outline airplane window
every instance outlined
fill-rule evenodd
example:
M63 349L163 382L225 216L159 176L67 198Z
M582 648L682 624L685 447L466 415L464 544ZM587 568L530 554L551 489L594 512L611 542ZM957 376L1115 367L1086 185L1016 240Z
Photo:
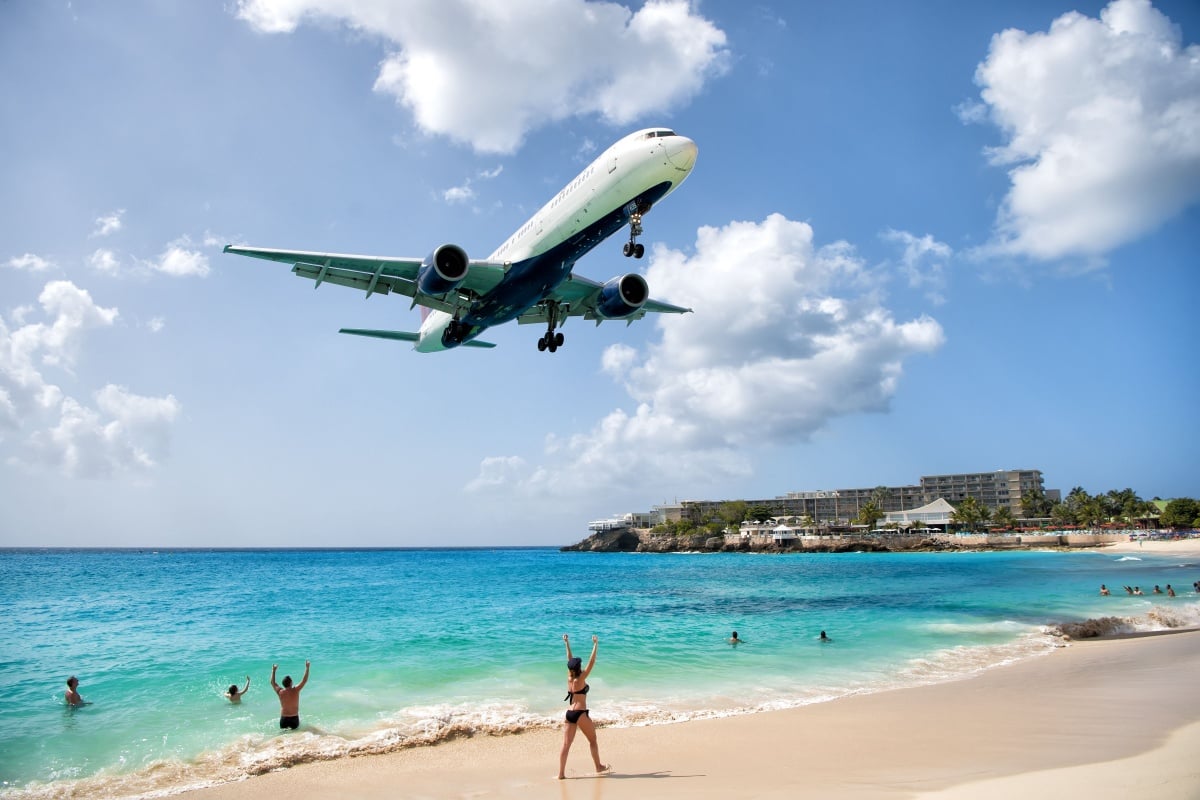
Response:
M673 136L676 134L672 131L668 130L660 130L662 131L657 131L655 135L658 137L664 137Z

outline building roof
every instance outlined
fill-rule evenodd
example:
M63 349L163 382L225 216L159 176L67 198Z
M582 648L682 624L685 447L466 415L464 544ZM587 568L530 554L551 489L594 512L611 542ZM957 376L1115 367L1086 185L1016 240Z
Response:
M918 508L896 512L890 512L886 514L886 522L901 524L917 522L925 523L946 524L950 523L950 517L955 511L954 507L943 498L939 498L930 503Z

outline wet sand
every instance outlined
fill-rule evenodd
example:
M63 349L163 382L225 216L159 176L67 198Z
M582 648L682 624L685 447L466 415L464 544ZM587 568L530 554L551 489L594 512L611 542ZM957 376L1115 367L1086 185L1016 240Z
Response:
M601 756L614 767L610 775L593 776L584 737L577 736L564 782L555 779L561 733L552 731L467 739L389 754L302 765L237 783L187 793L188 800L267 800L282 796L317 798L542 798L590 800L605 798L933 798L937 799L1075 797L1126 799L1134 795L1166 800L1200 797L1200 690L1200 630L1162 635L1077 642L1046 655L949 683L851 697L791 710L639 728L598 730ZM603 704L592 710L602 724Z

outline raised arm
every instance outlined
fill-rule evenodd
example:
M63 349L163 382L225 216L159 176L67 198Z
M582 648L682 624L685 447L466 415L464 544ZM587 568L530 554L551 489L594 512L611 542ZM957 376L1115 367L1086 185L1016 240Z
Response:
M303 676L301 680L297 686L297 691L301 690L305 685L309 677L310 663L307 659L305 665L305 670Z
M563 634L563 640L565 644L567 660L569 661L572 657L570 644L569 642L569 638L567 634Z
M585 679L590 673L594 666L596 659L598 647L598 637L594 634L592 638L593 646L588 663L582 674Z
M281 692L281 687L277 684L276 679L277 664L273 664L272 666L270 683L273 689L277 693Z
M246 677L246 682L244 688L240 691L243 695L249 688L251 680L249 674Z

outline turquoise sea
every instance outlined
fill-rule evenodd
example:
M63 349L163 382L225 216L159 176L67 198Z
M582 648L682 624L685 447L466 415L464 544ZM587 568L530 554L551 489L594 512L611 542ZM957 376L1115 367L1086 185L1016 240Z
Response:
M955 679L998 664L1044 654L1065 642L1053 630L1060 623L1112 617L1110 631L1200 625L1200 598L1192 589L1200 564L1173 558L1093 551L877 554L595 554L538 548L480 550L0 550L0 798L152 796L227 781L307 760L425 745L465 731L497 734L560 723L564 707L564 632L585 660L595 633L601 644L588 698L600 725L635 725L794 706L860 692ZM297 732L279 732L277 701L268 684L272 663L298 680L307 658L313 662ZM70 710L63 702L64 681L74 673L88 706ZM242 704L230 705L221 694L249 674L252 684ZM1144 597L1126 596L1125 584L1142 586ZM1149 594L1171 583L1179 597ZM746 642L734 648L726 642L734 629ZM1115 590L1110 598L1097 595L1101 582ZM824 629L834 641L816 641Z

